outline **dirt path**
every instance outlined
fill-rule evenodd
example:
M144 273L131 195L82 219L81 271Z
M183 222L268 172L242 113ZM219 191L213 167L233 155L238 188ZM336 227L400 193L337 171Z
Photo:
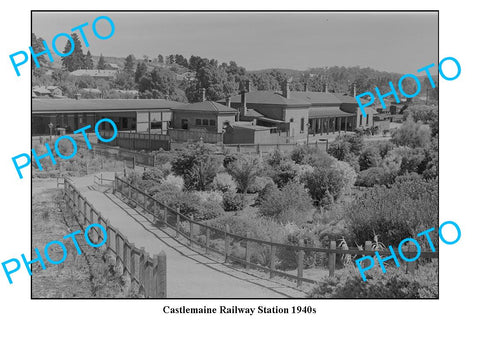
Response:
M112 226L119 229L125 236L139 248L144 247L146 251L153 255L164 249L167 256L167 286L169 298L274 298L301 297L294 291L277 283L255 277L232 269L220 263L216 263L200 254L178 243L168 235L154 226L140 214L129 207L116 197L93 189L93 176L89 176L74 179L74 184L95 207L111 222ZM111 178L113 174L104 174L104 177Z

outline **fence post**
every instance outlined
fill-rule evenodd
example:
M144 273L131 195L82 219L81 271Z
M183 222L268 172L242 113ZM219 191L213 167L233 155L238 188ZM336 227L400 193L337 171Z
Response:
M225 252L225 258L224 262L227 262L228 260L229 252L230 242L228 233L230 232L230 229L228 225L226 225L225 228L225 246L224 244Z
M177 207L176 210L176 221L175 225L176 233L175 237L178 238L179 234L180 217L180 207Z
M137 279L136 268L135 258L136 248L134 243L131 244L130 255L130 266L131 278L132 276L133 280L137 280L137 283L140 281Z
M121 257L122 253L120 251L120 236L118 232L116 232L115 239L115 250L116 264L117 268L121 262Z
M407 266L406 270L408 274L409 273L414 274L416 269L416 261L410 261L412 262L407 262ZM408 247L408 252L412 252L416 253L417 251L417 249L415 245L413 244L409 244Z
M128 253L129 249L129 245L127 241L124 238L123 247L123 257L124 273L127 272L131 277L131 271L129 261L130 263L130 257Z
M164 251L162 250L159 255L156 256L157 261L156 276L156 297L161 298L166 298L167 296L167 278L166 265L167 267L166 260L166 255Z
M250 240L246 240L245 253L245 259L246 263L245 264L245 269L250 269L251 250ZM251 232L248 231L247 234L247 238L250 238L251 236Z
M301 287L302 285L303 272L304 262L304 250L300 250L298 251L297 264L297 287Z
M103 185L103 173L100 173L100 185Z
M190 218L189 225L189 245L192 246L193 244L193 222L192 224L193 215L192 215L188 218Z
M146 254L145 249L143 246L140 251L139 266L139 285L142 286L145 293L145 296L148 297L147 295L145 283L145 272Z
M168 203L164 202L164 227L167 227L168 226L167 215L168 211L167 204Z
M209 246L210 240L210 229L208 228L206 228L206 232L205 247L205 252L208 253Z
M329 277L334 277L336 258L336 253L330 252L329 255L328 263L329 267ZM334 241L330 241L330 248L331 250L335 250L336 248L336 241L332 240Z
M272 244L270 244L270 279L274 278L275 274L274 275L275 265L275 246ZM273 238L270 238L270 242L273 242Z

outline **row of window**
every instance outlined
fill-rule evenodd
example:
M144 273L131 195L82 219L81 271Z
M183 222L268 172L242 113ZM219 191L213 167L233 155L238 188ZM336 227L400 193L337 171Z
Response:
M200 126L216 126L216 122L215 120L201 119L196 119L195 121L195 125Z

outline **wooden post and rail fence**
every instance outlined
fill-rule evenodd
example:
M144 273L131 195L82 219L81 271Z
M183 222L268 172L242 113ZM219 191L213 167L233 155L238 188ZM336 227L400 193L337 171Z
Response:
M112 251L115 256L116 266L122 268L123 274L128 273L132 281L134 281L138 284L140 293L144 294L146 298L167 298L166 265L166 256L164 250L152 257L146 252L144 248L139 249L132 243L118 230L112 226L109 220L104 218L93 206L75 187L69 179L65 178L63 183L64 187L64 197L67 207L78 219L83 224L84 228L88 225L95 223L102 225L107 230L107 239L105 245L97 249L108 251ZM96 228L91 228L89 236L93 243L97 244L101 242L103 234L97 232ZM101 179L102 183L109 180Z
M305 263L319 255L327 257L328 272L330 277L334 276L336 267L336 256L348 257L357 256L376 256L372 242L366 241L364 250L354 249L342 249L337 247L337 241L331 240L328 248L320 248L301 245L301 239L298 245L280 243L273 240L263 240L254 238L249 234L242 236L231 232L228 227L221 229L193 220L193 218L180 213L179 208L173 208L154 198L116 175L113 184L113 193L127 200L151 216L150 222L173 229L173 236L177 238L181 236L185 238L190 246L196 245L201 247L205 253L218 253L225 262L231 261L242 264L246 269L255 268L269 273L271 279L277 275L295 280L299 288L303 282L310 283L316 283L316 281L304 276ZM296 274L289 273L276 267L279 253L290 256L290 262L295 263ZM414 258L417 253L415 245L411 245L401 252L408 258ZM439 252L421 251L420 258L438 258ZM413 262L406 262L406 271L414 275L417 263ZM263 255L263 260L251 259L254 251ZM383 257L391 255L390 251L381 250L377 253ZM399 255L396 249L395 254Z

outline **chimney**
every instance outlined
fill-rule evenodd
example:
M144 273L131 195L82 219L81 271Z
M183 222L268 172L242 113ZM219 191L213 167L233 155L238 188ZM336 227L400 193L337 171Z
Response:
M250 84L250 80L246 80L245 87L245 92L247 92L247 93L251 91Z
M327 93L328 93L328 85L326 82L324 85L324 90L325 88L324 92Z
M283 85L282 93L284 97L288 99L290 95L290 80L286 80Z
M306 81L304 84L304 92L308 92L308 84Z
M228 96L225 98L226 104L227 107L231 107L231 98L232 97Z
M203 103L206 99L206 92L205 88L201 88L202 100Z
M247 111L246 94L246 92L244 91L242 91L241 96L241 108L240 106L239 111L241 116L245 116Z
M352 90L353 94L353 97L356 97L356 83L354 82L352 86L353 86L353 92Z

